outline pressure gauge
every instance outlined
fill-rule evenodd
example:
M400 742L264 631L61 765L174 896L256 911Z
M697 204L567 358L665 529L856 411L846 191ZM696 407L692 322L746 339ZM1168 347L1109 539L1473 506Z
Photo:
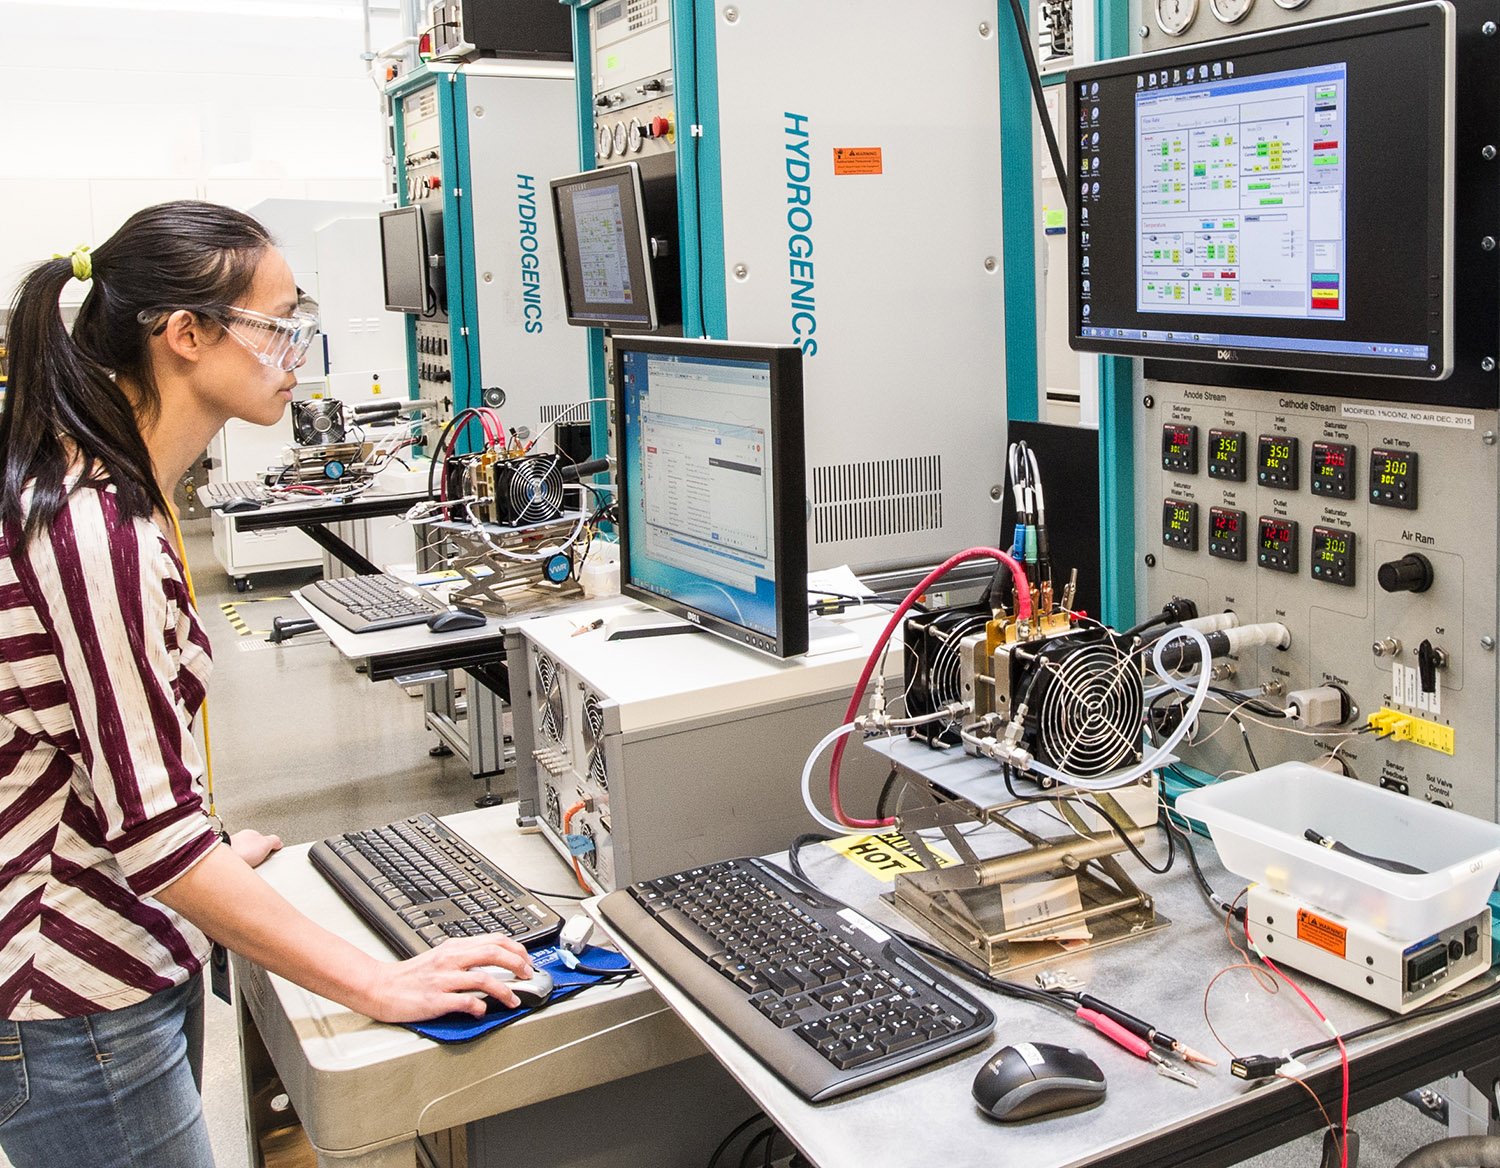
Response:
M616 122L613 128L613 145L615 154L624 154L627 147L627 131L624 122Z
M1288 11L1300 9L1307 4L1310 0L1275 0L1276 4L1283 9Z
M630 153L640 152L643 144L643 133L641 124L638 119L632 118L627 128L628 146Z
M613 153L613 135L608 127L601 125L597 132L596 151L598 156L601 160L610 158Z
M1253 0L1210 0L1210 4L1215 17L1224 24L1234 24L1239 22L1247 16L1253 5Z
M1198 0L1157 0L1156 11L1156 21L1161 30L1171 36L1181 36L1192 24L1198 12Z

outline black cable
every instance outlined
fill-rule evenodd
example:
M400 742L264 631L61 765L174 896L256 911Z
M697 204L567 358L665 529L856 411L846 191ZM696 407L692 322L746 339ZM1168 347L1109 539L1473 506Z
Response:
M1401 1015L1397 1015L1342 1034L1340 1038L1346 1042L1420 1018L1440 1014L1488 998L1500 990L1500 980L1484 990L1449 1002L1427 1006ZM1292 1058L1299 1060L1307 1055L1318 1053L1337 1046L1337 1041L1330 1038L1290 1052Z
M877 799L877 803L875 815L876 819L887 819L886 803L895 785L898 775L898 767L893 763Z
M1158 868L1148 861L1123 828L1101 807L1093 801L1076 795L1048 794L1026 795L1016 791L1013 782L1013 769L1008 766L1002 766L1002 774L1008 793L1015 799L1022 802L1053 802L1059 799L1072 799L1101 816L1137 860L1150 872L1161 875L1170 872L1175 861L1175 846L1172 833L1167 830L1168 855L1162 867Z
M752 1158L758 1145L763 1141L769 1142L773 1138L773 1134L776 1130L773 1124L751 1138L742 1152L740 1160L740 1168L752 1168Z
M591 893L580 894L558 893L544 891L532 888L526 887L526 891L544 899L556 899L581 901L595 895Z
M812 843L827 842L836 837L823 833L804 833L794 839L788 850L789 865L794 875L806 884L814 885L808 877L800 862L799 853L802 848Z
M995 977L987 971L937 945L918 937L895 930L888 931L925 956L954 970L984 988L1007 997L1045 1006L1071 1017L1075 1016L1076 1006L1069 1004L1069 995L1066 991L1052 992Z
M767 1119L765 1112L757 1111L731 1131L715 1150L707 1164L707 1168L717 1168L720 1159L731 1144L746 1130L756 1123Z
M1237 708L1245 709L1260 716L1286 720L1289 716L1285 710L1265 705L1254 699L1248 698L1242 693L1210 685L1209 692L1230 701L1234 702Z

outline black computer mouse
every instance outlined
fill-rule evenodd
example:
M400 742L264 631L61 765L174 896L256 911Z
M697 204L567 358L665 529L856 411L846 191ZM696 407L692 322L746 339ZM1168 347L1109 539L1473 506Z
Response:
M1007 1121L1017 1121L1093 1104L1105 1096L1106 1084L1102 1071L1086 1053L1079 1049L1038 1042L1007 1045L985 1062L975 1077L971 1092L980 1108L995 1118Z
M486 623L487 618L483 613L473 609L463 608L453 608L435 614L427 619L427 627L434 633L449 632L480 627Z
M261 509L261 504L255 500L247 497L232 497L225 502L217 509L223 513L235 513L246 512Z

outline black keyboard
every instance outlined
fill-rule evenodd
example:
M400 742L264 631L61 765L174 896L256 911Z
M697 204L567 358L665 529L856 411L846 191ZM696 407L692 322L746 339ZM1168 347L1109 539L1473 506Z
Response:
M264 483L251 480L218 483L209 483L197 488L197 494L206 506L213 508L221 506L233 499L246 498L263 505L273 502L275 498Z
M449 938L494 933L507 935L527 946L551 943L562 927L561 917L506 873L478 853L467 841L429 814L420 814L383 827L345 833L312 846L309 856L312 863L356 911L397 953L414 956Z
M892 1077L981 1041L995 1026L991 1011L931 966L911 948L853 910L760 859L736 859L633 885L605 896L597 907L607 926L727 1030L774 1073L808 1100L819 1101Z
M303 588L301 594L306 601L353 633L365 633L423 623L435 614L447 611L448 606L431 593L394 575L378 574L353 576L315 581Z

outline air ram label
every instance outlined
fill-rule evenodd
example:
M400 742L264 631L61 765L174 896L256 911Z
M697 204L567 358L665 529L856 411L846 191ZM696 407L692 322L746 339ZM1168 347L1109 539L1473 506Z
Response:
M517 172L518 218L520 254L521 306L524 317L524 329L527 334L541 334L544 328L538 229L537 190L534 176Z
M784 170L786 182L786 223L788 230L789 299L791 331L795 342L808 359L818 352L817 331L813 226L813 189L811 183L811 148L808 116L787 111L784 115Z
M924 866L917 858L913 845L900 832L888 832L876 835L843 837L829 842L827 846L843 855L880 880L889 883L899 874L924 871ZM933 850L939 866L946 867L956 862L951 856Z

